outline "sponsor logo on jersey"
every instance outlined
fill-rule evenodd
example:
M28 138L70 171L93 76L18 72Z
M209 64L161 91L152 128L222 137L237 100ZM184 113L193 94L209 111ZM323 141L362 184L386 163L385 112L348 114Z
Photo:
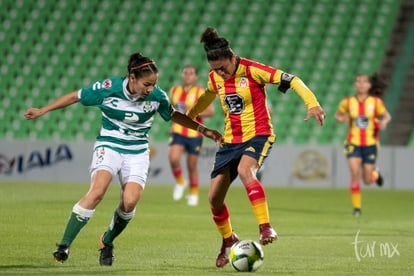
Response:
M243 77L240 78L240 82L239 86L242 88L244 88L248 86L248 82L247 78Z
M102 84L103 88L108 88L112 87L112 83L110 79L105 79L107 80L104 80Z

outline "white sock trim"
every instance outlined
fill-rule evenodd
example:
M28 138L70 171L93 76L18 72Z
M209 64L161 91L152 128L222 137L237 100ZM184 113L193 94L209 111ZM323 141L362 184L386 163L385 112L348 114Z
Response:
M135 214L136 208L134 208L134 210L128 213L127 212L123 212L119 207L116 210L116 212L119 216L120 217L125 220L131 220Z
M95 210L86 209L80 206L79 203L76 203L73 208L72 211L74 213L82 217L89 218L91 218L93 215L95 211Z

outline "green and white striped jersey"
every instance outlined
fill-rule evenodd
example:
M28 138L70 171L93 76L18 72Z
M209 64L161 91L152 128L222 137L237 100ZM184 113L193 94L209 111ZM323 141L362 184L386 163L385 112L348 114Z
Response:
M173 108L167 95L160 87L156 85L151 93L145 98L133 97L126 89L128 78L113 78L96 82L88 87L83 88L78 91L78 96L82 105L89 106L97 106L102 112L102 126L95 144L95 149L102 146L109 147L121 153L130 153L134 154L143 152L148 149L148 133L151 128L154 118L155 113L158 112L165 121L170 121Z

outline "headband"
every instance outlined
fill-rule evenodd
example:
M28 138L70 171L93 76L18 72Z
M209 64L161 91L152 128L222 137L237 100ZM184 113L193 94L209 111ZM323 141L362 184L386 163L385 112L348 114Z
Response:
M139 66L131 67L130 70L131 71L147 66L153 64L155 64L155 62L151 61L149 62L147 62L140 65Z

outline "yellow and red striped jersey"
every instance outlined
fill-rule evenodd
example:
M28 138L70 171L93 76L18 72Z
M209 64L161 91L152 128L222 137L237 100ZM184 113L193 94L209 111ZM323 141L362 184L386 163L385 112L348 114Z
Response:
M379 141L379 130L377 118L386 114L386 108L383 102L379 97L369 96L364 100L360 101L354 96L349 96L342 100L339 105L338 110L341 114L348 114L350 120L348 133L346 139L346 141L357 146L369 146L377 144Z
M187 110L191 108L197 101L200 95L204 93L204 88L200 86L196 85L192 87L189 91L185 91L181 85L178 85L171 88L170 93L170 97L171 103L176 109L178 111L185 114ZM194 137L203 136L200 132L185 127L179 124L172 122L171 133L176 133L186 137ZM203 124L201 117L197 117L196 121Z
M225 80L213 70L210 71L206 92L199 100L197 104L187 114L192 118L196 115L212 102L217 94L219 95L220 103L224 112L225 118L224 143L243 143L258 135L268 135L272 136L274 141L275 137L267 104L266 97L266 84L280 84L283 71L263 64L240 57L238 57L238 62L237 69L231 78ZM295 76L290 84L291 88L302 97L308 109L319 105L315 96L299 78Z

